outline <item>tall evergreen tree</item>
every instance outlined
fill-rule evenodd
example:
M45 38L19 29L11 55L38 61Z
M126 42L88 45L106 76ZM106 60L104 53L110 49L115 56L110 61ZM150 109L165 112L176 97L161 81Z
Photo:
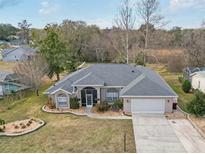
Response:
M57 76L57 80L60 80L60 73L67 69L71 70L72 72L75 68L75 62L74 60L66 48L64 43L60 41L58 34L53 30L49 29L47 29L47 36L45 39L40 42L40 51L41 53L45 58L46 59L49 66L49 72L48 76L51 78L55 75Z

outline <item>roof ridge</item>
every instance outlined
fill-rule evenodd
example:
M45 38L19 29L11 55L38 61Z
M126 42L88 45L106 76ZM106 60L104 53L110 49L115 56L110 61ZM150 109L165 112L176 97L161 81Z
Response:
M145 78L145 74L143 72L141 75L132 81L125 87L121 90L120 95L122 95L127 91L133 87L143 79Z
M88 67L86 67L84 68L71 73L72 74L69 74L61 80L56 83L52 86L45 91L47 91L60 84L68 80L70 79L68 78L70 78L74 75L90 67L89 65ZM63 85L61 86L59 87L61 88L65 86ZM74 81L69 80L72 82Z
M17 46L16 48L12 49L5 53L3 53L4 56L7 55L12 52L16 50L17 48L18 50Z
M151 78L149 77L151 76L146 75L147 78L151 81L155 83L164 89L166 89L168 92L170 90L172 92L176 95L178 95L176 93L170 86L161 76L158 72L155 71L150 68L144 67L146 69L150 71L156 75L158 78L159 76L159 78L168 88L169 89L162 87L164 86L162 86L154 80Z
M72 87L73 86L78 82L84 79L92 74L92 72L91 72L87 74L81 78L76 81L72 83Z
M156 82L152 80L148 77L146 75L147 79L156 84L160 87L168 92L171 92L169 90L165 88ZM173 93L177 95L172 89L166 82L165 83L163 79L162 81L170 88L168 89L172 90ZM161 77L161 76L160 75L160 77Z
M158 75L158 76L161 80L168 88L169 89L165 88L159 84L148 77L147 76L148 79L156 84L162 88L169 92L171 92L175 94L177 96L176 92L172 89L168 83L157 73L155 74Z

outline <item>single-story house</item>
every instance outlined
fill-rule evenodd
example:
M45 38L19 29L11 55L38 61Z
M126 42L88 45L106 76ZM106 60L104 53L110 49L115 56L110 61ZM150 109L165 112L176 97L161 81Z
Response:
M15 92L22 90L29 88L19 83L19 76L17 74L9 72L6 72L0 71L0 98L1 98L6 95L8 95Z
M204 94L205 92L205 71L200 71L198 72L197 72L190 74L191 81L190 79L191 83L193 89L197 89L203 92Z
M36 52L36 50L27 46L20 46L22 47L10 48L5 49L2 51L2 55L3 61L7 62L11 62L18 61L27 60L31 58Z
M96 103L100 103L105 101L112 104L114 100L121 99L123 100L123 108L124 112L129 114L134 112L145 113L159 113L172 112L176 105L178 96L170 87L160 76L159 74L148 68L140 66L135 67L127 64L95 64L88 67L79 70L69 75L48 89L44 92L51 98L52 98L57 108L70 108L70 97L77 97L81 106L91 107L95 106Z

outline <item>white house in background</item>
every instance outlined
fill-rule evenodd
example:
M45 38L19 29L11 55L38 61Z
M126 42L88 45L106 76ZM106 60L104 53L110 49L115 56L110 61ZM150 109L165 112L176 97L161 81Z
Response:
M191 84L193 89L197 89L203 92L204 94L205 92L205 71L199 71L201 72L196 72L190 75L191 79Z

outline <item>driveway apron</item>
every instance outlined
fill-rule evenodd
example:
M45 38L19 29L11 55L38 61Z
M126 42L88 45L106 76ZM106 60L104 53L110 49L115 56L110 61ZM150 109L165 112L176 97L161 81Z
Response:
M136 151L140 153L175 153L186 152L186 151L176 135L173 129L170 125L166 118L165 118L163 114L143 114L133 113L133 120L132 118L134 132L136 147Z

